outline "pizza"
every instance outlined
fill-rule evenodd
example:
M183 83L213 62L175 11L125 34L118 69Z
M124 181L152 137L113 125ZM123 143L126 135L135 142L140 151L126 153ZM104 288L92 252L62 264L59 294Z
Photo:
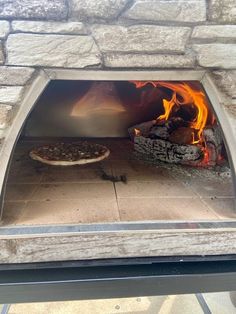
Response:
M56 165L67 166L84 164L96 162L100 161L108 157L110 153L108 148L99 144L90 143L85 141L79 142L70 142L66 143L62 142L45 145L36 148L31 151L29 155L33 159L49 165Z

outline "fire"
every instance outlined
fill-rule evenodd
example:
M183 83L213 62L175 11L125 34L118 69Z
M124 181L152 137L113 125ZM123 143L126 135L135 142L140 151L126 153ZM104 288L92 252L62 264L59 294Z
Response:
M203 146L202 148L203 154L203 158L200 164L199 163L199 167L201 164L202 166L210 164L209 163L210 157L210 153L208 149L207 150L206 146Z
M189 127L194 129L196 131L193 137L192 144L203 143L202 134L208 120L208 115L209 115L206 96L203 91L195 89L189 84L185 82L173 82L175 83L160 81L132 81L138 89L150 84L156 87L164 87L172 91L172 96L170 100L166 99L163 99L163 103L164 113L158 117L157 116L157 121L168 120L172 113L173 113L173 109L185 105L193 105L197 108L195 118L191 121L189 121ZM214 121L214 117L212 115L211 119Z
M134 128L135 137L136 136L140 136L141 135L141 131L138 129Z
M170 101L169 101L165 99L163 99L164 114L163 114L156 119L158 120L168 120L169 117L174 106L175 105L177 104L176 93L173 93L173 95Z

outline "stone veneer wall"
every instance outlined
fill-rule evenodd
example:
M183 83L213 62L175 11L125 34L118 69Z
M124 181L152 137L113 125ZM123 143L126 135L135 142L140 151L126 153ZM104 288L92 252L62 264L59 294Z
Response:
M206 69L212 76L222 93L225 106L236 128L236 82L236 4L234 0L65 0L0 0L0 138L2 142L28 88L40 69L51 68L98 69L148 69L152 70L163 69Z

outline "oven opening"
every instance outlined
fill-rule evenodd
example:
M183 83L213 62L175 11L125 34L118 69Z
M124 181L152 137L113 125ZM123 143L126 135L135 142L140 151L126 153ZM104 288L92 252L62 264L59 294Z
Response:
M25 123L14 151L7 181L2 222L7 225L74 224L137 221L182 220L222 220L235 218L233 186L227 153L220 125L206 94L200 83L195 81L69 81L51 81L33 108Z

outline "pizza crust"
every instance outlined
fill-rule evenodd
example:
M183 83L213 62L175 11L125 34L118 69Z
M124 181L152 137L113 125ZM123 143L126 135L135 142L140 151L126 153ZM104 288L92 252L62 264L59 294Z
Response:
M98 144L94 144L94 149L95 148L99 148L98 149L102 150L102 155L97 156L93 156L85 158L81 158L81 157L76 160L52 160L45 158L44 158L37 153L37 150L39 150L43 148L43 146L36 149L33 149L29 154L32 159L41 162L45 164L59 166L66 166L81 165L91 163L98 162L105 159L106 158L110 155L110 150L106 147ZM50 148L57 145L59 144L51 144L51 145L44 146ZM92 148L93 144L89 143L90 147ZM74 144L78 146L78 143ZM73 145L73 143L70 144Z

